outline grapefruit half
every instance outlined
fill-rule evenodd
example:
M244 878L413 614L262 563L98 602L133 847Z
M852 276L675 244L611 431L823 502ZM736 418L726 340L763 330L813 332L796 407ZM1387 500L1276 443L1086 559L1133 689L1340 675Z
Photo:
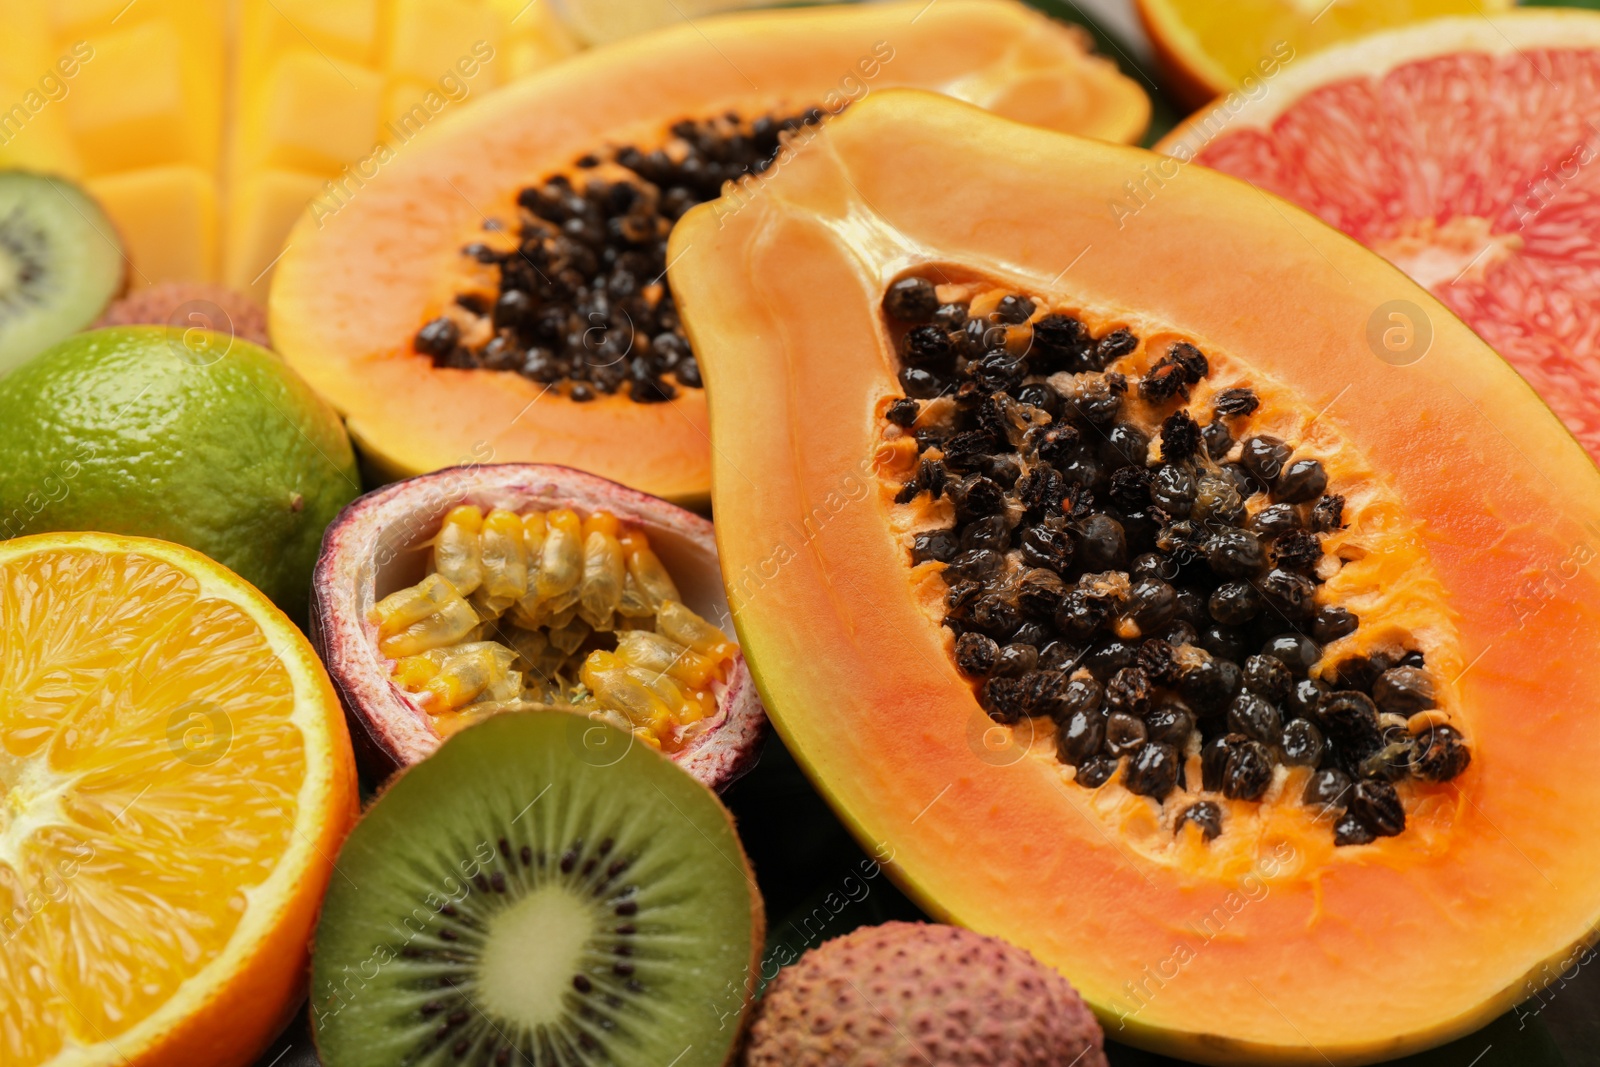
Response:
M1581 11L1531 11L1441 19L1368 37L1288 65L1255 100L1234 98L1198 112L1157 144L1160 151L1235 175L1306 208L1392 261L1466 321L1528 380L1593 457L1600 457L1600 189L1600 14ZM1397 329L1426 328L1426 324L1395 319ZM1390 323L1380 322L1368 335L1381 336Z
M1500 11L1512 7L1515 0L1228 0L1137 0L1136 9L1154 48L1170 91L1192 107L1236 87L1249 89L1282 63L1363 35L1440 16Z

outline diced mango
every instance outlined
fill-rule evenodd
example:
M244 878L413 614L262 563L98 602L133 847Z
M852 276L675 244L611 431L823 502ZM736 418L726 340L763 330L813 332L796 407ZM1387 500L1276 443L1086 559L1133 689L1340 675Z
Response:
M495 57L499 76L504 81L511 81L542 70L561 59L578 51L581 45L559 20L550 3L543 0L530 4L522 0L496 0L496 6L501 8L506 26L506 36Z
M7 61L0 58L0 167L13 167L76 177L82 172L78 153L59 101L46 96L38 84L17 84L5 79L12 73L21 73L2 67ZM51 85L65 84L58 81Z
M579 48L546 0L220 0L0 0L0 167L23 167L91 180L123 230L135 262L134 282L215 279L264 301L273 265L301 211L373 154L379 142L406 142L445 110ZM220 152L226 129L230 142L226 169Z
M463 72L457 63L466 63L468 69L478 68L486 46L491 48L497 35L495 14L483 3L470 0L394 0L393 12L389 21L383 56L384 69L393 77L411 78L435 84L452 75L460 80Z
M51 69L56 57L53 50L53 36L47 9L36 0L0 0L0 19L4 20L5 32L0 35L0 79L8 83L5 96L0 98L7 106L16 99L11 86L34 83Z
M217 278L218 193L211 172L195 166L179 165L128 171L89 179L85 184L114 221L132 264L131 281L135 287L173 281L211 282Z
M396 79L386 87L381 114L382 138L392 143L401 143L415 136L435 117L426 106L427 94L437 91L434 85L414 79Z
M327 179L319 174L291 170L267 169L242 182L235 194L229 214L226 261L224 282L239 292L264 300L270 283L271 269L282 252L290 230L309 202L324 189Z
M37 0L0 0L0 24L6 28L0 35L0 165L75 176L80 173L79 158L68 128L62 102L71 92L72 80L81 69L80 55L87 54L87 46L56 45L48 7Z
M87 173L95 174L182 162L209 168L214 165L215 130L206 128L202 117L185 98L183 65L185 61L178 33L166 23L148 23L97 35L94 58L84 64L64 103Z
M351 63L339 63L310 49L296 49L280 57L256 98L245 102L249 123L243 133L240 157L245 164L334 174L344 166L370 155L376 143L384 81L379 73Z
M183 41L187 58L205 62L220 73L227 51L225 32L228 0L66 0L49 0L48 7L56 38L63 44L83 40L97 46L100 38L107 33L155 23L166 25L177 33ZM22 0L37 4L39 0Z
M497 50L496 62L503 64L502 73L508 81L517 79L544 70L561 56L551 56L546 48L538 41L511 40Z
M133 15L133 6L126 0L52 0L48 7L51 20L57 34L66 37L77 37L84 36L126 19L128 24L142 20L143 12ZM125 8L129 14L122 15Z
M379 17L378 0L245 0L241 17L240 58L242 80L247 85L259 80L275 61L287 52L308 47L334 58L362 66L374 66Z

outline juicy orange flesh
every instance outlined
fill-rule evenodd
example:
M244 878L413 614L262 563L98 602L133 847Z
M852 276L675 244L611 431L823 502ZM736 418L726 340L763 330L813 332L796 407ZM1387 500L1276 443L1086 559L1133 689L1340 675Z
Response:
M0 1062L21 1067L48 1061L66 1045L111 1041L157 1009L226 947L247 907L249 890L265 880L291 841L296 799L307 769L302 738L290 717L295 704L291 679L255 621L232 602L206 596L196 580L169 564L140 556L57 549L0 564L0 903L0 989Z
M1030 323L1057 311L1078 317L1099 337L1117 327L1127 327L1142 341L1138 349L1106 367L1129 376L1129 387L1119 421L1133 422L1158 442L1162 416L1181 407L1206 422L1216 392L1245 385L1254 390L1262 405L1249 416L1227 420L1237 443L1254 434L1272 434L1292 446L1294 458L1318 458L1328 475L1327 493L1345 495L1344 529L1320 535L1327 563L1337 562L1318 587L1316 604L1347 607L1361 620L1355 632L1326 645L1310 676L1327 680L1341 661L1356 656L1422 650L1437 689L1437 710L1417 714L1415 728L1444 721L1473 737L1453 681L1466 667L1450 606L1411 520L1392 489L1333 424L1267 375L1207 345L1210 374L1191 390L1191 398L1156 407L1140 400L1135 385L1169 341L1190 340L1167 329L1055 303L1039 294L1029 294L1037 306ZM1334 848L1331 827L1338 813L1302 801L1312 768L1281 765L1260 800L1235 800L1200 787L1198 728L1184 754L1190 788L1179 787L1160 803L1124 788L1127 758L1112 779L1088 792L1088 805L1105 832L1142 855L1192 871L1245 873L1255 861L1260 841L1290 841L1312 867L1364 851L1361 846ZM879 401L878 491L893 531L902 543L917 599L954 663L955 635L943 627L948 589L941 562L915 563L909 547L915 533L951 527L956 512L948 494L936 502L925 491L902 505L893 498L915 474L920 456L912 430L896 427L884 417L893 396ZM1394 784L1408 813L1403 837L1420 855L1445 849L1463 799L1452 786L1408 777ZM1056 725L1047 718L1025 718L1015 726L991 725L987 746L1028 751L1028 757L1048 761L1069 782L1076 770L1056 757ZM939 302L969 302L969 316L983 319L1006 294L1021 291L940 267ZM1175 834L1177 814L1201 798L1223 810L1223 834L1207 842L1195 827ZM936 424L952 411L949 399L924 400L914 428ZM1005 342L1014 355L1027 350L1027 330L1012 326ZM1252 515L1271 502L1259 492L1244 502ZM897 335L903 328L887 320L886 326Z
M1260 79L1275 50L1280 61L1388 27L1446 15L1478 13L1507 6L1492 0L1368 0L1248 0L1221 5L1208 0L1160 0L1192 35L1193 43L1224 71L1232 84L1253 77Z

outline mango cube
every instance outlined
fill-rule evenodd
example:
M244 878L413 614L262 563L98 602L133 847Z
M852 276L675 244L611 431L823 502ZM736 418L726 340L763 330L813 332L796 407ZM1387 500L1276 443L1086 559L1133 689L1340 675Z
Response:
M370 153L376 144L383 88L382 75L354 64L340 63L309 49L298 49L281 56L251 110L251 124L247 131L254 140L245 146L244 161L272 167L330 173Z
M133 287L179 281L210 282L215 280L219 200L214 178L209 170L190 165L175 165L122 172L89 179L85 184L115 223L132 264L130 279Z
M270 270L283 249L288 233L309 202L323 190L327 180L322 174L270 168L245 180L236 191L229 217L225 283L237 291L264 301L270 281Z

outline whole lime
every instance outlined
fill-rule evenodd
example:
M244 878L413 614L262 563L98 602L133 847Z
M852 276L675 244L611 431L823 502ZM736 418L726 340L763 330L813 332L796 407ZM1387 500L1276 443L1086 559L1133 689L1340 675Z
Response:
M338 416L274 352L226 334L159 326L96 329L67 339L0 379L0 538L49 531L79 530L150 536L186 545L210 556L251 582L296 620L304 621L310 580L325 526L361 491L352 449Z

